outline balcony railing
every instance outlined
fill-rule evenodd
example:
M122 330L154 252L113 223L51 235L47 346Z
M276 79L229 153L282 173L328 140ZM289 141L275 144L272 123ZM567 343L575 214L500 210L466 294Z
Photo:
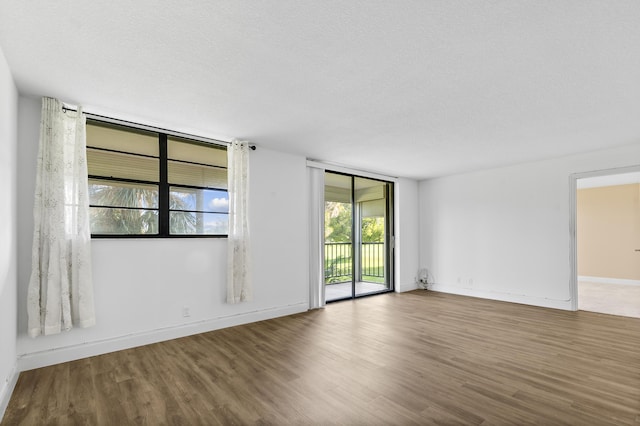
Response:
M342 243L325 243L325 283L333 283L351 281L353 272L352 267L352 244L348 242ZM361 243L361 276L358 280L367 281L380 282L384 277L384 267L385 251L383 242Z

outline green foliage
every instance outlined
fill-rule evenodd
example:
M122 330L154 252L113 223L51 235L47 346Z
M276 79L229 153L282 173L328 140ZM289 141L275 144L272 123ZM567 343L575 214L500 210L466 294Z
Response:
M325 242L351 242L351 228L352 216L351 205L347 203L331 202L326 202L325 209ZM362 242L383 242L385 233L385 222L383 217L367 217L362 219Z
M197 228L198 229L202 228L202 220L198 221L195 213L187 212L178 212L172 211L170 214L170 234L188 234L195 233ZM170 192L169 201L169 206L170 210L184 210L188 208L185 201L173 192Z
M140 209L114 208L95 208L91 209L90 225L93 233L130 235L137 234L153 234L158 233L158 213L156 209L158 205L158 191L142 187L128 186L115 186L94 184L89 187L91 204L96 206L135 207ZM173 213L171 219L171 227L172 233L189 233L194 231L196 227L196 217L190 213ZM170 197L170 205L172 209L187 209L184 201L178 197Z
M351 228L352 214L351 205L347 203L333 202L326 202L325 209L325 242L351 242Z
M362 242L383 242L385 233L384 226L384 217L368 217L362 219Z
M345 282L352 280L352 251L351 244L346 245L333 243L351 243L352 225L352 208L350 203L325 202L325 284ZM361 220L362 247L360 247L362 259L362 277L358 278L368 282L385 282L384 273L384 253L383 246L385 235L385 222L384 217L366 217ZM380 243L378 244L363 244L365 243Z

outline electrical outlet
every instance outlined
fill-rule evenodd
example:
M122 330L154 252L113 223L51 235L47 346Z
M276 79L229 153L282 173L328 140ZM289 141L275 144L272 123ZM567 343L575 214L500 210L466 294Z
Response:
M182 316L185 317L190 317L190 308L187 306L183 306L182 311Z

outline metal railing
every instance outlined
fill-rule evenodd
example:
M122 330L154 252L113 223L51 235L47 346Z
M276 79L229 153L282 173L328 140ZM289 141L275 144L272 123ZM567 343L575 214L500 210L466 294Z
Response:
M385 249L383 242L363 242L361 245L361 273L363 281L367 277L384 278Z
M325 265L324 269L325 273L325 283L334 283L347 281L351 281L352 271L352 244L349 242L345 242L341 243L325 243L324 249L325 251Z
M350 281L353 273L352 263L352 244L348 242L340 243L325 243L325 283L333 283ZM384 278L384 267L385 251L383 242L361 243L361 279L365 281L367 277L380 278Z

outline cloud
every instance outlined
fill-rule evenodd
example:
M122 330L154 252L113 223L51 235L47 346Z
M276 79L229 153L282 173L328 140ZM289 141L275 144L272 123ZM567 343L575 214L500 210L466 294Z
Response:
M229 203L228 199L224 198L214 198L210 201L209 206L209 208L213 210L227 210L229 205Z

